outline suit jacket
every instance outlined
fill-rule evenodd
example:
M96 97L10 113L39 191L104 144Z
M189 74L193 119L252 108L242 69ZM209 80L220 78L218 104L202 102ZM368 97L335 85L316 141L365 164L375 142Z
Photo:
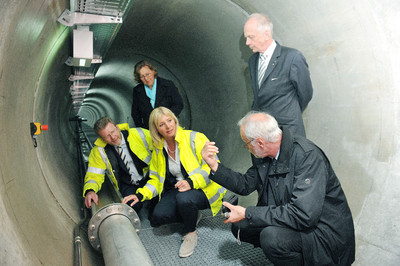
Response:
M258 67L259 53L253 54L249 60L249 65L250 73L254 95L254 101L252 106L252 110L267 112L276 118L280 126L286 126L293 132L299 135L305 136L305 131L302 117L302 113L311 99L313 94L313 90L307 63L303 55L297 50L282 46L278 43L271 58L260 86L258 84Z
M105 147L105 151L109 160L115 175L117 179L119 188L121 193L124 197L130 195L124 192L127 191L130 186L135 186L131 182L130 174L125 164L113 146L107 144ZM143 180L145 180L148 178L144 175L143 170L148 164L139 159L137 155L129 148L129 153L138 172L142 176L144 176ZM124 136L128 147L131 145L128 138L129 132L126 130L121 130L121 132Z
M177 88L172 81L157 77L157 84L156 93L155 108L161 106L169 108L177 117L183 109L183 102ZM152 105L151 107L150 99L147 97L143 82L133 88L133 96L131 114L135 124L135 127L140 127L144 128L149 129L149 116L153 109Z

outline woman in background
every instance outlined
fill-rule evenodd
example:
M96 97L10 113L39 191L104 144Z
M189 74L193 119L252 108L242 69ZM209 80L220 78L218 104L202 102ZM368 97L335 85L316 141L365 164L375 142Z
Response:
M169 108L177 117L180 114L183 108L183 102L178 90L172 81L158 77L157 68L147 61L144 60L137 63L135 66L134 76L135 80L138 84L133 90L131 115L134 121L136 127L140 127L149 129L149 118L150 114L154 108L161 106Z

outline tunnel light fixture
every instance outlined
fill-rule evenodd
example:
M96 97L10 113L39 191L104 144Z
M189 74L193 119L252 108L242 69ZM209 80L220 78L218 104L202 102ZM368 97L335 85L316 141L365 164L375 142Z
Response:
M89 26L79 26L78 28L73 30L73 65L79 67L90 67L93 59L93 32L89 30Z
M86 65L86 59L79 59L79 66L81 67L85 67Z

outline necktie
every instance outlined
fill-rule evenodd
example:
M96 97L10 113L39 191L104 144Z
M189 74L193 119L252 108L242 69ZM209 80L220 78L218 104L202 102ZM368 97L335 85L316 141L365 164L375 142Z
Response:
M258 82L260 88L261 84L261 83L265 73L267 66L267 55L261 54L260 55L259 61L258 76Z
M118 146L118 154L119 154L121 158L128 170L129 173L130 169L128 163L127 157L122 147L120 146Z
M128 171L131 178L131 179L130 183L136 185L142 178L140 174L138 172L134 164L132 168L129 167L127 156L124 151L124 150L121 146L117 146L117 149L118 153L126 167Z

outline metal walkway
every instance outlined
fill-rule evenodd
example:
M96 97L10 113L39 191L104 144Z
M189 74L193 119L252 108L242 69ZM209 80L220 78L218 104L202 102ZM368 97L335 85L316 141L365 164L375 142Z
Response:
M197 246L192 256L185 258L180 258L178 254L181 242L182 236L181 232L182 224L173 224L165 225L155 228L151 227L147 217L147 211L144 207L139 213L142 223L142 228L139 233L140 238L155 266L156 265L274 265L265 258L261 248L253 248L252 244L244 243L238 244L237 239L235 239L230 230L230 225L223 224L221 215L213 217L210 210L202 210L203 217L197 228L198 240Z

